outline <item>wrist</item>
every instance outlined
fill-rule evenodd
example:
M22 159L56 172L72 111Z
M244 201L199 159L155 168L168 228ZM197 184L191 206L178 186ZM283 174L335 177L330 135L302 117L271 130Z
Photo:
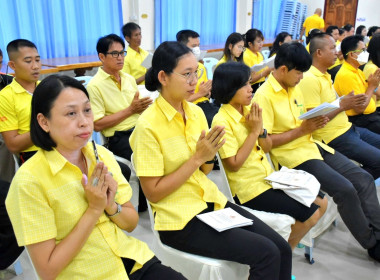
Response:
M106 207L104 210L108 216L111 215L115 214L117 211L117 206L116 202L113 202L112 205Z
M205 163L205 160L204 160L196 155L196 153L195 153L192 158L192 162L194 163L196 168L198 168Z

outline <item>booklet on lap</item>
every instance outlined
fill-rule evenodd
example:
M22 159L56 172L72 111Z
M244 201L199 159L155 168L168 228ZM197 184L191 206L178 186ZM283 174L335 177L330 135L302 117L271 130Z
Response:
M272 68L274 67L274 63L275 57L274 55L263 62L258 64L256 64L251 67L251 71L253 72L257 72L261 70L266 67Z
M228 207L223 209L202 214L196 216L203 222L212 227L219 232L221 232L233 228L247 226L253 224L253 220L246 218L231 208Z
M329 103L325 102L318 106L299 116L299 119L302 120L310 119L318 116L322 116L327 114L335 110L340 107L339 104L340 98L339 98L334 101L335 102Z

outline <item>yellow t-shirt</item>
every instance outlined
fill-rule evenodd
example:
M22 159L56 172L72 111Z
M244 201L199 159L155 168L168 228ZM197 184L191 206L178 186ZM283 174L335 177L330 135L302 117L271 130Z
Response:
M55 239L56 244L60 243L74 228L89 206L81 183L82 173L80 169L66 160L56 149L49 151L39 150L34 156L20 167L13 180L6 201L6 207L12 223L19 246L29 245L48 240ZM141 268L144 263L151 259L154 255L145 243L125 234L121 229L104 214L102 214L81 250L60 274L56 279L128 279L121 257L136 260L133 270ZM105 163L114 178L118 183L118 190L114 200L121 204L130 201L132 190L122 174L113 154L101 146L97 146L100 160ZM88 166L88 174L92 174L96 164L96 158L90 142L81 150L86 158Z
M91 80L87 86L90 98L92 110L94 115L94 122L106 116L114 114L130 106L136 92L138 91L135 79L131 76L121 71L119 72L121 79L121 85L116 84L114 77L108 74L100 67L99 67L96 75ZM110 137L114 135L115 131L125 131L134 127L139 116L139 114L134 114L124 120L115 126L103 130L102 134L107 137ZM121 86L121 89L117 87Z
M313 66L304 74L304 75L299 84L300 89L303 94L305 108L310 109L314 108L325 102L330 103L336 100L337 97L333 88L330 74L321 72ZM349 130L352 125L349 121L345 112L341 112L328 122L326 126L313 132L313 138L328 144L328 143Z
M146 51L139 47L139 52L137 52L128 46L126 58L125 56L124 61L124 65L122 71L132 76L136 79L140 77L146 73L147 69L141 65L141 64L148 55L149 53ZM145 84L145 81L144 81L139 84Z
M195 91L193 92L197 93L199 91L199 87L202 82L206 82L208 81L206 68L205 67L202 63L198 62L198 67L199 69L203 69L203 73L201 77L198 80ZM205 97L201 97L196 100L192 102L196 104L205 101L209 101L209 98Z
M303 26L305 29L305 36L307 37L311 29L320 29L324 28L324 21L319 15L315 14L313 14L313 15L306 18L303 24Z
M248 47L243 54L243 60L245 64L251 68L252 66L263 62L264 59L261 53L260 52L256 53L252 52ZM265 81L265 77L262 77L262 78L258 80L253 84L258 83ZM257 72L257 74L262 72L263 70L267 68L266 66L265 68L264 68Z
M225 168L231 190L233 196L237 195L238 198L241 203L245 203L256 197L272 187L264 181L264 178L273 172L265 154L256 141L256 145L252 150L250 154L239 170L235 172L229 170ZM225 126L225 133L224 137L226 140L225 144L220 148L219 153L222 159L231 157L236 155L244 143L249 134L249 130L245 124L245 117L240 114L234 107L229 104L223 104L213 119L212 126ZM249 114L250 109L249 105L243 109L245 115Z
M365 66L363 72L365 76L366 79L378 69L377 65L376 65L370 60ZM380 98L377 98L376 105L376 107L380 107ZM380 83L379 86L380 88Z
M280 134L294 129L300 126L302 122L298 117L302 114L306 112L304 105L303 95L298 87L289 87L287 92L279 83L271 73L267 80L258 90L255 94L254 99L262 108L263 120L264 126L269 134ZM298 138L288 143L272 149L270 153L273 162L276 166L278 162L281 166L285 166L289 168L293 168L308 160L315 159L323 160L316 143L329 153L334 153L333 149L317 140L313 139L312 135L308 134Z
M14 78L11 83L4 88L4 89L0 91L0 132L10 131L17 130L18 134L22 134L26 133L30 131L31 109L32 94L26 91ZM39 148L34 145L22 151L23 152L37 151ZM37 84L38 86L39 82L38 80Z
M209 131L208 125L202 109L198 106L184 100L182 104L186 115L186 122L185 124L181 114L177 111L160 95L155 101L140 117L130 138L130 142L134 155L134 161L136 172L138 177L145 176L149 177L156 176L164 176L170 174L175 171L188 160L196 152L196 145L202 130ZM217 210L224 208L227 201L226 197L221 193L216 185L198 168L186 181L181 187L156 203L149 202L155 215L155 230L182 230L190 220L196 215L208 207L206 202L216 203L214 209Z
M363 73L360 69L356 69L351 65L345 61L344 61L341 68L336 75L334 83L334 87L339 96L343 96L348 94L353 90L355 95L365 93L368 87L365 77ZM370 114L376 111L376 106L375 101L372 97L369 103L363 114ZM358 115L353 109L345 111L348 116L353 116Z

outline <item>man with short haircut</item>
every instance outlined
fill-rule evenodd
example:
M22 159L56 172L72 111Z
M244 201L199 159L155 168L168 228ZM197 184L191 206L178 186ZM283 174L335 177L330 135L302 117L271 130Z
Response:
M345 37L341 44L341 50L345 61L343 63L335 78L334 87L339 96L349 95L353 91L355 95L360 94L365 94L366 100L362 104L346 111L350 121L357 126L366 128L376 133L380 134L380 115L376 110L376 98L380 98L380 90L377 90L380 80L380 68L366 79L364 74L358 67L368 62L368 56L362 36L358 35Z
M380 135L372 132L365 128L357 127L351 123L349 121L345 111L359 106L366 101L366 96L362 94L355 95L351 93L340 99L340 108L335 110L327 115L330 121L323 128L313 131L313 138L327 144L331 147L348 157L363 165L363 168L371 174L375 179L380 177ZM312 58L312 67L304 74L304 78L300 82L299 87L303 95L306 109L310 110L325 102L330 103L336 101L336 96L330 76L327 72L328 67L332 65L337 56L334 39L330 36L326 34L319 34L311 40L310 51Z
M198 80L194 94L190 95L187 101L192 102L196 104L201 107L206 117L209 126L210 128L213 118L218 111L219 107L213 103L210 102L210 99L212 80L208 80L206 70L204 66L201 62L198 62L198 68L203 70L203 74ZM176 34L177 41L185 45L190 48L198 61L201 53L200 48L200 35L196 32L192 30L181 30Z
M338 210L345 224L362 247L367 249L370 256L380 262L380 207L373 178L370 174L354 164L348 158L312 137L313 132L324 127L329 120L325 115L301 121L298 117L305 112L303 96L297 85L302 78L304 72L311 68L311 58L301 43L286 43L281 46L275 58L275 69L266 81L255 94L254 99L262 109L264 127L265 127L273 144L271 154L274 164L307 171L315 176L321 185L321 190L327 192L338 206Z
M9 59L8 65L15 73L15 77L12 82L3 89L0 93L0 129L6 145L11 152L20 155L21 164L34 155L38 148L33 145L30 135L30 126L31 104L32 96L35 89L39 82L39 77L41 66L40 56L35 45L30 41L23 39L18 39L9 43L7 47L7 51Z
M301 31L300 37L302 37L305 31L305 34L307 37L311 29L318 29L322 31L323 31L325 25L324 22L323 18L321 18L322 12L323 11L319 8L317 8L312 16L307 17L305 20L303 24L303 27Z
M333 77L332 80L334 80L337 72L338 72L344 60L343 61L343 56L341 52L340 47L341 42L339 40L339 29L337 26L333 25L330 26L326 28L326 34L330 35L334 40L335 42L338 58L338 59L335 60L335 63L328 68L328 73Z
M121 71L124 64L124 57L126 54L124 41L114 33L98 39L97 48L98 55L103 67L99 67L97 74L91 80L87 86L94 116L94 130L101 131L104 136L108 138L108 147L114 154L130 160L132 152L129 142L129 138L134 128L140 113L142 113L153 101L148 97L139 99L139 94L135 80L132 76Z
M145 76L147 69L141 65L141 64L148 55L149 53L145 50L140 47L142 38L140 25L132 22L129 22L122 27L122 32L125 39L129 45L127 50L127 54L124 60L124 66L122 70L126 73L129 74L135 78L137 84L145 84Z

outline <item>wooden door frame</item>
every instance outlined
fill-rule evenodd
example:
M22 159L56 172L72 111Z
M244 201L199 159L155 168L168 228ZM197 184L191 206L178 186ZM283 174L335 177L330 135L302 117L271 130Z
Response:
M354 21L352 25L353 25L355 29L356 26L356 22L357 12L358 10L359 0L356 0L357 2L355 13ZM323 18L326 23L326 15L327 5L327 1L333 1L331 0L325 0L324 3L324 9ZM338 28L343 28L340 26L338 26ZM325 29L327 28L326 26Z

